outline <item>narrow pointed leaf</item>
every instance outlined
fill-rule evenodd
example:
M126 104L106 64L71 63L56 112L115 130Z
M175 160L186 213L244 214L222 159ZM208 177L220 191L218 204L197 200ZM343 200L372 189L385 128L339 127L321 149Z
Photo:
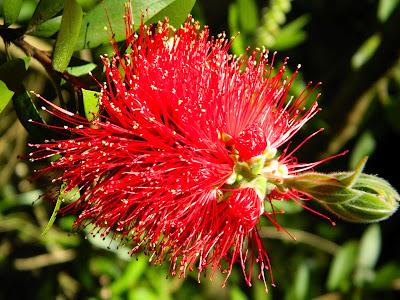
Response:
M354 281L357 286L361 287L366 283L372 281L374 277L374 273L373 269L379 257L381 248L381 234L380 229L378 224L374 224L369 226L363 235L360 242L360 247L357 262L357 270L354 277Z
M64 183L60 189L60 192L55 205L54 209L50 218L45 228L42 233L42 236L46 236L46 235L53 225L56 218L58 212L61 206L61 204L63 201L64 187Z
M301 263L297 270L293 288L293 293L295 297L295 299L302 300L308 299L307 298L307 296L310 283L310 270L307 264L305 263Z
M32 136L37 137L42 137L46 135L47 131L44 126L38 124L45 124L45 121L41 117L35 105L30 97L30 95L27 91L23 91L18 93L13 96L13 102L14 108L20 121L25 128Z
M30 58L26 57L24 58L20 58L11 60L6 62L0 66L0 80L4 82L9 90L16 92L24 90L22 82L25 77L27 73L27 70L29 66Z
M0 115L9 102L14 94L14 92L8 89L7 85L2 81L0 79Z
M372 268L375 266L380 254L381 244L381 233L380 228L378 224L374 224L369 226L363 235L360 242L360 248L358 257L357 264L359 268Z
M347 281L355 266L356 259L358 250L358 246L356 242L352 241L342 246L334 258L330 268L326 285L328 290L331 291L336 290L340 288L344 281Z
M3 11L4 21L6 25L14 24L17 20L23 3L23 0L3 0Z
M87 64L75 66L72 66L67 68L67 72L72 75L77 77L82 76L88 74L95 69L97 65L93 63L87 63Z
M31 33L31 35L41 37L50 37L57 33L59 31L61 23L62 16L58 16L56 17L48 20L38 25L35 31Z
M30 22L28 26L28 30L31 31L35 31L38 25L42 24L43 23L51 18L61 11L64 6L64 1L66 0L41 0L37 6L32 17Z
M79 4L74 0L66 0L59 33L58 34L55 46L53 57L53 66L55 70L62 72L66 69L74 51L74 46L78 38L81 26L83 13L81 8Z
M257 3L253 0L238 0L236 2L238 6L240 13L239 15L240 27L243 32L246 32L252 34L256 29L258 25L259 20Z

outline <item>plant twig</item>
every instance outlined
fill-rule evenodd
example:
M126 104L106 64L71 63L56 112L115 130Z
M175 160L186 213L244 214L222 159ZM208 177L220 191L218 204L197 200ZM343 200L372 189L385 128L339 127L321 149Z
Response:
M14 260L14 265L17 270L33 270L45 267L52 265L63 263L70 261L74 259L76 255L74 250L70 249L62 249L64 250L59 250L49 253L27 258L19 258Z
M333 242L323 238L311 233L300 230L289 228L285 229L292 234L296 238L294 239L287 234L277 231L275 227L270 226L268 227L262 227L259 232L261 237L266 238L270 238L277 239L294 242L295 243L300 242L314 247L333 255L336 254L340 247L340 246Z

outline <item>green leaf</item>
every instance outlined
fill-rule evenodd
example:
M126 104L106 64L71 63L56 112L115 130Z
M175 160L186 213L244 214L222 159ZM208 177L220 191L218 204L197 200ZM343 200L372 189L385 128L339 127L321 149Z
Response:
M46 21L37 26L36 30L35 31L31 33L31 35L41 37L45 37L45 38L53 36L53 35L59 31L61 23L62 16L58 16L58 17L53 18Z
M373 268L375 265L379 257L381 248L381 235L380 228L378 224L374 224L369 226L363 235L360 242L360 248L357 263L358 268Z
M45 121L41 117L34 103L33 103L29 93L26 91L16 93L13 97L13 102L14 108L20 121L27 131L33 136L38 137L42 137L47 131L44 126L36 124L35 123L45 124Z
M108 43L112 34L116 41L121 41L125 39L125 25L123 17L125 14L125 6L126 0L104 0L98 5L84 16L78 40L75 46L76 50L87 48L94 48L104 43ZM161 15L162 11L176 2L183 4L184 2L184 9L179 11L177 21L180 16L186 15L190 12L186 10L193 5L194 1L191 0L186 4L184 0L155 0L151 1L147 0L132 0L131 3L133 9L132 16L134 23L138 25L140 22L142 13L144 22L151 20L153 21L162 19L165 15ZM104 29L109 27L111 23L112 32ZM171 17L171 25L175 22L173 17Z
M20 58L9 61L0 66L0 80L6 84L8 90L14 92L12 99L14 108L19 119L22 124L27 130L30 133L35 136L42 136L44 131L42 126L34 124L32 122L44 123L30 97L30 96L25 89L22 82L27 73L30 59L28 56L24 58Z
M385 22L391 14L392 14L396 7L399 3L400 0L380 0L378 4L377 14L378 18L381 22Z
M245 293L237 286L233 286L230 290L230 299L233 300L246 300L248 299Z
M7 85L2 81L0 79L0 114L4 109L12 98L12 97L14 94L14 92L8 89Z
M349 161L350 168L353 169L355 168L357 164L362 158L366 156L370 156L374 151L376 147L376 142L374 137L371 133L370 131L365 131L359 138L356 143L351 154Z
M342 287L345 287L349 284L350 276L355 266L356 258L357 258L358 246L356 242L350 241L343 245L335 256L331 265L330 268L326 285L328 290L331 291L336 290Z
M134 286L145 271L148 264L148 259L142 256L141 256L136 260L132 260L127 266L123 274L116 280L111 284L110 289L112 293L113 297L120 295L125 290L129 288Z
M9 90L16 92L24 90L22 82L26 75L30 60L29 56L24 58L20 58L11 60L6 62L0 66L0 80L4 82Z
M353 68L356 69L360 68L363 65L371 58L377 49L381 41L381 36L380 38L379 34L374 34L365 41L359 48L352 57L351 62Z
M81 8L79 4L74 0L66 0L59 33L58 34L54 50L53 59L53 65L54 69L62 73L67 67L74 51L74 46L78 38L81 26L83 13Z
M245 47L243 35L238 34L240 30L239 29L239 14L238 7L236 3L233 3L229 5L228 12L228 18L229 30L231 35L236 35L232 44L231 48L232 52L236 54L237 55L244 53L245 49Z
M336 204L334 203L321 203L324 207L345 220L352 222L375 222L383 220L389 217L396 211L397 207L390 204L380 197L369 193L361 193L360 196L350 201Z
M385 219L394 214L399 205L400 196L394 188L385 180L376 176L361 173L367 160L367 156L358 163L354 172L342 172L326 174L313 172L309 172L295 176L284 178L281 184L282 188L287 188L302 192L310 196L326 208L338 216L346 220L354 222L375 222Z
M30 22L28 26L28 31L35 31L38 25L42 24L43 23L51 18L61 11L64 6L64 0L41 0L37 6L32 17Z
M100 233L93 235L93 232L97 232L96 225L91 224L85 227L84 231L87 235L88 241L93 245L101 249L107 250L107 251L115 253L117 257L125 261L131 261L132 259L131 255L128 254L131 249L126 246L121 245L121 239L116 235L106 235L104 236Z
M128 300L154 300L161 299L157 297L157 296L150 288L142 286L140 286L138 287L133 289L129 289L128 292Z
M88 74L90 72L95 69L97 65L93 63L90 63L86 64L77 66L73 66L69 67L66 69L68 73L74 76L78 76L77 77Z
M195 0L174 0L170 5L163 9L153 17L146 22L149 23L154 23L165 17L168 17L170 25L176 28L178 28L187 18L195 3Z
M301 263L297 270L293 288L293 299L302 300L308 299L307 298L308 290L310 283L310 272L309 268L306 263Z
M259 19L258 12L258 8L256 2L253 0L238 0L237 3L238 9L240 13L239 16L240 28L243 32L250 33L254 33L258 25Z
M388 263L378 270L376 271L375 276L372 282L371 283L371 287L374 289L388 289L392 288L396 280L398 281L400 278L400 267L398 264L392 263Z
M111 278L118 278L121 274L119 267L115 262L115 261L110 259L106 255L106 257L94 255L90 257L90 269L93 275L106 275L110 277Z
M82 89L83 96L83 100L85 115L88 120L90 120L94 119L97 114L99 110L99 93L94 91Z
M20 13L21 8L23 3L23 0L3 0L3 10L4 22L7 26L16 22Z
M64 198L64 192L65 184L61 184L63 185L60 188L59 197L58 195L57 200L52 214L48 222L48 223L42 233L42 236L45 236L51 228L53 225L56 218L58 212L60 208Z
M292 48L297 46L303 42L307 38L307 34L304 30L304 26L307 25L311 18L307 15L302 15L284 26L281 29L276 36L274 42L271 47L277 50L284 50Z
M364 283L372 281L374 276L373 269L379 257L381 248L381 234L380 229L378 224L374 224L369 226L361 238L359 252L357 262L357 271L355 275L355 284L358 286L362 286Z

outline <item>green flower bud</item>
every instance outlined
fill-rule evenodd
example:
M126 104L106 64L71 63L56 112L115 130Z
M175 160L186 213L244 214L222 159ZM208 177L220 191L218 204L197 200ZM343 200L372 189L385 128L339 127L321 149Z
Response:
M334 204L323 203L323 206L340 217L347 220L355 222L373 222L385 219L391 216L398 208L400 197L396 190L385 180L376 176L365 174L361 174L354 183L351 189L358 192L359 196L350 201L342 203Z
M360 162L355 171L351 172L346 172L326 174L320 173L310 172L284 179L282 186L294 190L304 193L316 200L327 209L343 219L354 222L373 222L385 219L392 215L398 208L400 197L396 190L385 180L379 177L362 173L366 158Z
M361 192L360 196L353 199L349 201L341 203L326 203L320 202L324 207L339 217L348 221L355 222L374 222L383 220L389 217L397 210L398 204L396 201L392 202L393 198L386 198L381 195L376 194L367 192Z
M283 186L307 194L319 202L332 204L350 201L359 196L359 193L347 187L337 177L343 176L343 173L331 174L326 174L313 172L309 172L300 175L284 179ZM334 176L339 174L341 176Z

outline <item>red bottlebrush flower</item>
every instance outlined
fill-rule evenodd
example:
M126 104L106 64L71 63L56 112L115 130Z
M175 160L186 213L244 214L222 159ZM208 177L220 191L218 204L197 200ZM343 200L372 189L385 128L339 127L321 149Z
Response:
M293 155L296 150L277 152L318 110L316 101L308 110L302 104L309 94L309 90L295 99L287 100L288 91L296 73L290 78L286 78L284 65L274 73L266 51L255 51L249 55L237 58L228 53L230 43L223 35L215 39L209 36L209 28L202 28L191 18L178 30L172 30L166 21L146 28L142 23L139 33L133 32L129 14L127 14L127 54L119 53L115 44L116 54L112 57L103 57L107 80L102 87L100 102L101 112L92 122L62 109L47 101L51 113L70 124L62 129L70 136L62 140L52 140L32 146L38 149L30 155L33 161L57 155L56 159L39 172L61 174L52 182L68 191L79 187L80 198L62 208L63 212L77 213L76 227L92 223L102 236L111 233L128 241L132 247L132 253L142 250L152 254L156 263L169 259L171 273L184 276L186 271L196 268L199 273L208 268L230 273L235 262L240 262L247 284L251 285L253 264L258 264L260 277L265 281L264 270L270 270L270 262L258 233L260 218L264 215L276 223L273 217L264 211L264 200L277 196L282 199L299 198L297 192L279 189L280 179L310 168L320 163L300 164Z

